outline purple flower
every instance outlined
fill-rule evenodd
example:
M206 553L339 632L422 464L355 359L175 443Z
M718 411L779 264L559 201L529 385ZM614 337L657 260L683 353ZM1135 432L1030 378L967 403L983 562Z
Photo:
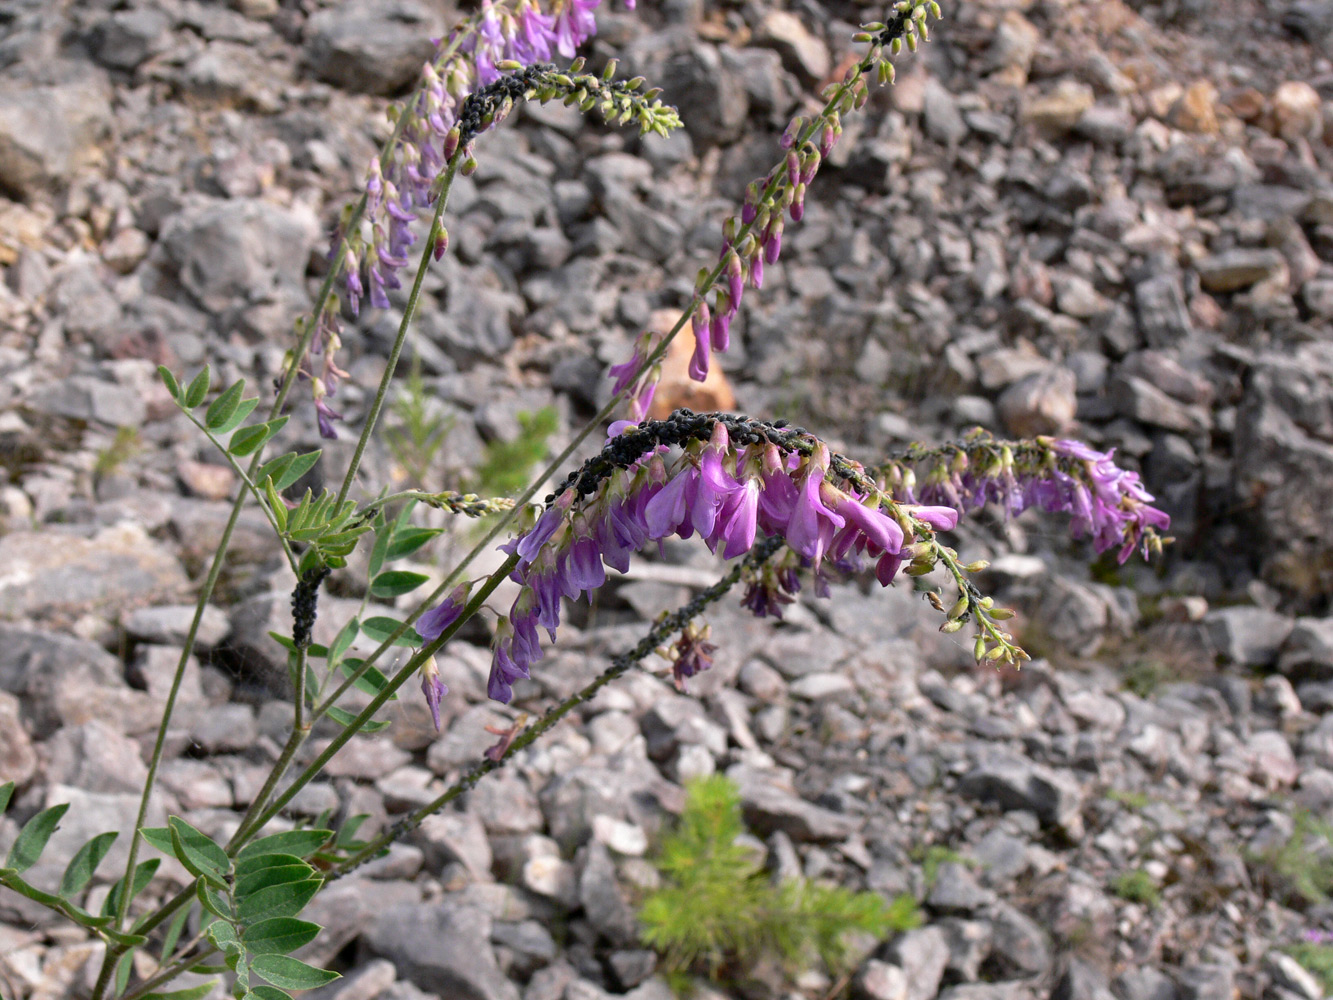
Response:
M421 687L433 720L434 727L438 733L441 727L440 708L442 699L448 692L447 686L440 680L436 663L434 657L429 657L422 666L421 671L422 676Z
M470 588L470 584L462 584L455 588L443 602L419 617L415 626L418 633L425 641L430 642L439 638L447 628L457 620L466 605Z
M796 499L786 533L787 544L818 567L834 534L844 523L844 518L826 507L819 495L828 458L825 448L823 465L811 458L798 486Z
M343 420L342 415L331 408L324 397L318 397L315 401L317 423L320 435L326 439L337 439L338 435L333 422Z
M555 27L556 43L558 50L565 58L572 59L579 45L596 32L596 22L592 12L599 4L601 0L567 0L557 16Z

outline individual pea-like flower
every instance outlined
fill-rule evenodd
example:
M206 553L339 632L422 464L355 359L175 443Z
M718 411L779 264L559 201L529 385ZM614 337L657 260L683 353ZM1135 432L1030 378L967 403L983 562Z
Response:
M448 688L440 678L435 658L431 656L420 667L421 677L421 687L431 714L435 730L439 732L441 726L440 707L443 698L448 692Z
M671 662L673 679L677 689L682 692L686 691L687 679L711 668L716 646L709 641L711 630L707 625L700 626L691 621L682 631L676 642L669 647L657 651Z
M422 614L415 624L416 630L423 640L430 642L439 638L447 628L458 619L466 605L471 584L461 584L453 589L449 595L438 605Z

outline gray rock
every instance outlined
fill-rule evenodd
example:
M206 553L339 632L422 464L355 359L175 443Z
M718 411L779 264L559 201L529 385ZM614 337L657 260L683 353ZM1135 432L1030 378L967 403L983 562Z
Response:
M1333 618L1297 618L1278 659L1278 668L1284 675L1323 680L1333 679Z
M1001 901L988 909L982 916L990 923L992 932L992 958L1005 973L1020 976L1038 975L1047 971L1051 963L1051 955L1045 934L1033 920L1008 903Z
M1066 367L1046 366L1041 370L1023 378L1007 388L998 399L996 406L998 415L1008 431L1016 436L1027 437L1043 434L1058 433L1072 424L1078 408L1076 377Z
M939 927L928 926L904 933L894 940L886 950L886 957L902 969L907 981L906 1000L932 1000L937 995L942 978L950 958L950 952L947 937Z
M193 741L207 753L245 752L253 748L259 732L253 707L243 704L229 704L214 707L200 714L190 730Z
M1181 969L1178 978L1178 997L1182 1000L1231 1000L1235 994L1235 971L1232 967L1218 964L1202 963Z
M958 107L957 101L953 94L933 77L929 77L925 83L924 92L923 123L928 136L942 145L955 146L967 137L969 129Z
M455 905L447 900L435 904L394 906L377 914L368 923L361 940L370 951L393 961L400 974L424 989L461 1000L519 1000L519 990L497 967L491 945L492 921L490 914L480 909Z
M981 887L968 866L960 862L946 861L938 866L934 885L930 889L926 902L933 910L951 912L972 912L994 901L996 894Z
M383 959L372 959L327 986L304 994L307 1000L377 1000L396 980L396 971L392 963Z
M992 943L992 932L990 924L984 921L953 918L947 918L935 924L945 933L948 943L950 956L947 971L954 977L967 981L974 981L979 978L982 965L990 954Z
M90 375L73 375L34 391L26 405L35 412L68 419L100 423L115 427L138 427L144 423L147 411L142 395L129 388L110 383Z
M1209 641L1216 652L1229 661L1240 665L1262 667L1271 666L1277 661L1279 652L1293 631L1294 623L1291 618L1266 609L1250 606L1238 606L1212 610L1205 616L1204 625Z
M1320 1000L1324 995L1324 990L1318 979L1292 956L1275 950L1266 953L1262 962L1262 970L1268 974L1274 986L1309 1000Z
M182 285L206 311L220 313L248 302L256 302L284 290L301 290L307 263L319 231L312 217L258 199L240 198L223 201L202 201L194 204L166 222L160 244Z
M701 703L695 699L679 694L658 699L642 716L641 725L646 740L649 756L657 760L669 759L685 745L702 745L715 755L719 756L726 752L727 739L725 730L708 717Z
M530 974L536 967L547 964L558 955L558 947L544 924L535 920L526 920L516 923L498 922L493 925L491 938L493 944L506 948L515 961L516 970L521 974Z
M323 930L316 940L296 954L301 960L326 967L340 951L359 938L365 939L367 929L374 927L376 918L397 908L410 910L420 903L421 889L417 883L389 880L371 880L358 875L337 880L320 891L302 913L303 918L321 925ZM409 934L401 938L405 946L420 939ZM401 976L407 971L403 964L395 962ZM438 924L422 922L423 929ZM394 954L386 954L385 958L394 959Z
M697 147L705 148L730 142L739 137L747 120L749 109L748 94L739 74L728 67L715 47L696 41L687 50L673 53L651 76L664 91L663 99L678 106L693 108L694 112L685 117L685 128Z
M1313 343L1297 348L1294 357L1268 353L1259 358L1250 371L1236 419L1235 487L1240 498L1256 503L1264 515L1254 520L1254 550L1263 555L1266 578L1308 598L1326 592L1329 583L1317 568L1333 553L1333 525L1323 513L1333 482L1333 347Z
M511 293L488 286L480 276L469 270L464 276L471 283L466 292L466 307L431 313L423 317L422 332L461 368L466 369L483 360L495 361L504 355L514 343L514 325L525 310L521 299Z
M381 95L392 94L415 81L434 52L430 39L441 35L444 25L438 11L430 5L416 0L354 0L316 13L306 23L308 60L317 78L345 89Z
M959 781L959 793L986 802L992 802L1006 809L1025 809L1034 812L1045 824L1057 827L1072 839L1080 838L1083 828L1081 812L1084 792L1078 782L1067 772L1055 770L1002 750L986 750L979 755L975 766Z
M1140 282L1133 288L1139 326L1149 347L1165 347L1177 344L1193 335L1193 326L1177 274L1168 273L1157 275Z
M1112 993L1120 1000L1177 1000L1177 990L1174 982L1162 972L1150 966L1144 966L1139 968L1127 970L1116 977L1111 985Z
M0 691L0 773L20 787L26 784L35 774L38 764L37 753L23 723L22 705L18 698L6 692Z
M68 636L0 625L0 688L21 699L24 707L24 719L33 736L39 739L46 738L62 724L76 725L91 718L107 716L107 702L118 687L129 693L125 686L120 662L96 644Z
M217 768L207 761L179 758L163 762L159 772L159 780L163 789L171 793L185 810L214 809L229 809L236 803L232 785Z
M1182 403L1145 379L1135 376L1118 374L1111 379L1109 396L1116 413L1148 425L1186 434L1198 434L1207 430L1211 424L1209 412L1201 407Z
M92 47L98 61L111 68L130 72L148 58L164 50L169 43L170 20L163 11L148 6L134 9L117 11L99 20L92 32Z
M1069 958L1051 993L1051 1000L1116 1000L1101 972L1079 959Z
M586 846L582 871L579 878L578 897L587 919L592 927L618 947L632 946L638 939L638 926L635 913L619 883L615 866L606 847L593 840Z
M52 74L66 77L62 82L52 83L14 78L0 80L0 188L26 200L46 189L67 184L81 167L96 161L102 154L100 146L113 121L105 83L99 74L88 73L86 65L59 63L48 67Z
M1196 267L1204 289L1210 292L1224 293L1244 290L1260 282L1286 273L1286 263L1280 252L1271 249L1237 248L1207 257L1197 263Z
M571 851L591 837L593 818L599 814L632 822L650 831L660 829L664 814L658 796L671 793L655 767L642 756L642 749L635 755L633 742L620 753L608 759L605 766L580 765L552 778L538 795L551 836L567 851Z
M844 840L862 825L856 818L832 811L806 801L781 784L775 777L739 764L727 772L739 786L746 825L763 837L780 830L798 842Z
M142 608L131 611L123 620L123 628L131 638L145 642L183 647L196 606L183 604ZM225 637L230 627L225 612L212 605L207 605L195 637L196 648L207 650L217 646Z
M756 30L756 40L777 50L788 67L801 75L808 81L820 81L828 74L830 67L829 50L822 40L811 33L802 19L786 11L770 10L764 13Z
M657 967L657 956L655 952L644 949L631 949L612 952L606 962L621 989L628 990L643 983L653 975Z
M865 963L855 982L856 995L864 1000L907 1000L909 995L907 975L901 967L875 959L871 959Z
M424 852L426 862L434 871L454 861L463 864L475 880L490 881L493 857L491 847L481 820L472 813L445 812L426 817L412 838Z
M120 734L100 720L92 720L85 723L60 729L44 745L47 757L46 780L102 793L140 793L148 774L138 743Z
M129 855L129 840L127 831L133 828L139 810L141 791L130 793L102 793L59 784L51 784L46 789L44 808L68 802L69 808L42 854L40 866L48 870L51 881L57 884L64 868L80 848L95 836L107 831L120 831L121 835L113 843L95 877L95 884L109 884L124 874ZM166 814L162 795L155 791L150 800L145 826L165 826ZM163 868L177 875L184 875L184 870L168 858ZM43 887L47 880L33 876L31 881ZM141 849L140 858L146 857Z

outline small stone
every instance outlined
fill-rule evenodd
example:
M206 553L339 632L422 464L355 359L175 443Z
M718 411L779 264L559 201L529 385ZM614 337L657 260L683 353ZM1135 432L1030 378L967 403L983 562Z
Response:
M1190 85L1171 106L1166 115L1167 122L1174 127L1190 133L1213 135L1219 131L1217 112L1218 94L1215 86L1209 80L1199 80Z
M574 867L558 855L558 848L553 842L549 842L549 847L529 859L523 866L521 880L524 888L558 902L570 908L578 904L578 880ZM550 838L538 838L548 842Z
M789 12L778 10L769 10L764 13L756 31L756 41L770 45L777 50L788 67L804 76L809 81L819 81L827 76L830 66L830 56L827 46L807 29L802 19Z
M429 39L442 33L443 23L435 9L417 0L357 0L315 12L307 21L305 31L310 63L319 79L345 89L380 95L389 95L413 82L420 74L422 65L432 57L434 48Z
M578 881L578 899L590 924L602 935L619 947L629 947L638 942L638 927L636 914L619 883L615 866L605 846L595 841L586 846L583 868Z
M455 1000L519 1000L519 989L497 968L491 944L492 918L485 910L442 902L393 906L363 918L361 940L372 953L381 955L393 962L400 974L422 988Z
M1020 976L1038 975L1047 971L1051 962L1049 947L1042 929L1031 919L1008 903L998 902L983 915L991 923L993 944L992 955L1004 972Z
M1179 996L1180 1000L1233 1000L1235 993L1235 973L1231 967L1218 964L1203 963L1187 967L1181 970L1178 977Z
M932 1000L936 995L950 956L948 942L944 932L937 927L929 926L904 933L893 941L886 951L887 957L899 967L906 979L906 1000Z
M434 870L452 862L462 863L475 880L490 881L493 856L489 840L480 819L470 813L446 812L426 817L416 833L415 841L424 851L427 864Z
M927 904L936 911L969 913L994 901L994 893L980 887L968 866L959 862L947 861L938 866L935 882L927 897Z
M1057 138L1066 134L1074 128L1082 116L1096 102L1091 86L1069 79L1061 81L1049 95L1026 99L1021 109L1021 120L1036 127L1041 133Z
M792 683L790 690L795 697L810 701L818 701L850 694L856 689L854 683L842 673L817 672L803 676Z
M47 757L46 780L99 792L118 793L140 793L147 777L147 768L137 743L117 732L100 720L93 720L80 725L65 727L53 735L45 744Z
M225 465L188 460L181 463L178 470L181 480L191 495L212 500L225 500L230 496L236 483L236 476L230 468Z
M987 65L994 77L1004 83L1015 86L1021 86L1025 84L1040 42L1040 31L1017 10L1008 8L1003 14L992 37L987 56Z
M1069 958L1065 969L1058 979L1051 993L1051 1000L1116 1000L1103 975L1087 963L1075 958Z
M1289 142L1304 140L1312 142L1320 140L1324 131L1324 121L1322 103L1319 93L1309 83L1302 81L1287 81L1278 86L1272 96L1272 131L1279 137Z
M1292 956L1273 949L1265 954L1262 964L1263 971L1267 973L1274 985L1308 1000L1321 1000L1325 992L1319 980Z
M592 830L595 839L620 855L639 857L646 853L648 845L647 833L640 826L603 815L593 816Z
M138 641L179 647L184 645L195 610L194 605L167 605L135 609L125 618L122 625L127 635ZM212 605L206 605L195 638L195 647L206 650L215 647L224 639L230 627L225 612Z
M1059 827L1072 839L1079 839L1083 830L1082 815L1083 789L1067 772L1057 771L1006 751L988 750L980 755L975 766L959 781L958 792L982 801L994 802L1003 808L1032 810L1045 824Z
M727 773L740 787L742 807L746 822L761 837L780 829L796 841L843 841L861 826L856 819L807 802L778 783L775 777L738 764Z
M1296 620L1282 649L1278 661L1278 667L1282 674L1302 679L1333 680L1333 618L1302 617Z
M1135 969L1129 969L1119 975L1112 984L1113 991L1120 1000L1177 1000L1177 991L1174 982L1161 971L1150 966L1145 966Z
M1204 625L1209 640L1218 654L1239 665L1260 667L1271 666L1277 661L1279 652L1293 631L1295 623L1291 618L1266 609L1249 606L1214 609L1205 616Z
M106 83L100 71L89 72L87 64L58 63L68 72L66 82L47 84L13 77L0 82L0 187L29 200L45 190L67 184L79 169L98 161L103 156L101 145L113 121Z
M30 737L22 722L21 701L8 692L0 691L0 773L18 786L24 786L37 771L38 758ZM51 780L51 771L48 764L47 780Z
M934 77L927 79L924 92L924 124L927 135L936 142L948 146L956 146L967 136L969 129L959 109L956 97Z
M1210 292L1222 293L1240 291L1251 287L1258 283L1287 273L1286 263L1280 252L1271 249L1237 248L1204 258L1196 265L1203 288Z
M909 1000L908 982L907 975L901 967L875 959L871 959L865 963L856 980L857 994L865 1000Z
M1058 434L1072 424L1078 408L1076 377L1067 368L1051 366L1040 372L1027 376L1006 389L997 402L997 413L1009 432L1020 437L1030 437L1042 434Z

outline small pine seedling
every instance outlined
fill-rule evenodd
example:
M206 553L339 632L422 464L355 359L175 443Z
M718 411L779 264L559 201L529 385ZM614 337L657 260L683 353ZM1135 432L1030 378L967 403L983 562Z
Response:
M655 860L664 884L645 899L640 910L644 942L661 954L669 973L699 972L716 981L739 976L771 957L791 968L818 956L830 970L838 971L846 959L845 934L855 930L878 937L919 925L920 916L910 895L889 904L880 895L796 880L774 886L753 851L739 839L746 831L741 818L739 791L732 780L718 774L690 783L685 808L676 829L665 839Z
M513 441L496 440L486 446L484 458L470 490L484 496L509 496L526 486L535 465L546 457L549 439L558 427L558 416L554 408L547 406L533 414L521 413L517 415L523 432Z

